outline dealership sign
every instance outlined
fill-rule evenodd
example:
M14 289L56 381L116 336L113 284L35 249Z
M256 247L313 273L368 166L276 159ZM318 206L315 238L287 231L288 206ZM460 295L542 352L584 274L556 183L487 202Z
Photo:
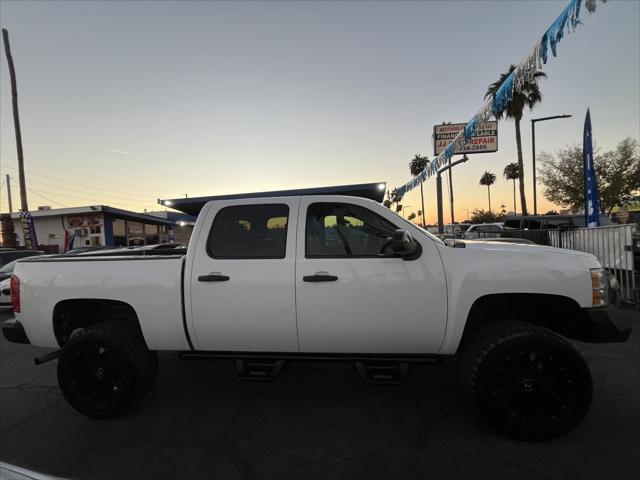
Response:
M464 141L461 147L454 150L453 154L466 154L496 152L498 149L498 132L497 121L488 121L490 122L479 123L472 136ZM444 124L434 126L434 155L438 155L445 150L446 147L466 125L464 122L460 124Z

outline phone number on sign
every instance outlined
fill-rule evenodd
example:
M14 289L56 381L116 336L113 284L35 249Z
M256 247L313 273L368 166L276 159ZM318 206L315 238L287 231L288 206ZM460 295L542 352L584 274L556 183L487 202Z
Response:
M462 149L464 151L474 151L487 150L489 146L488 145L476 144L465 144Z

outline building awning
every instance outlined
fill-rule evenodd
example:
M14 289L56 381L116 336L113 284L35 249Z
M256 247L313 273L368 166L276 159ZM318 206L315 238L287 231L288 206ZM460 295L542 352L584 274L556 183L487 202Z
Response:
M337 195L352 196L370 199L379 202L383 201L386 190L386 182L313 188L249 193L199 197L158 200L159 204L178 210L191 215L197 216L205 204L211 201L255 198L297 196L326 195Z
M112 217L121 218L138 221L145 223L173 225L175 221L165 218L155 216L145 213L139 213L112 207L105 205L94 205L88 206L41 210L30 211L32 218L43 218L57 216L63 216L91 214L95 214L99 213L111 215ZM13 212L10 217L15 220L20 219L20 212Z

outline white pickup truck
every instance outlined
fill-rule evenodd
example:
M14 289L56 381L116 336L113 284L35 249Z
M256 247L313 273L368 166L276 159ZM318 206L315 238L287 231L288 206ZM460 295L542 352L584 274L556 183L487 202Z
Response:
M58 379L63 395L74 408L91 417L108 417L124 411L152 387L157 373L157 350L180 350L182 358L203 357L234 359L241 378L269 379L278 373L287 360L351 361L367 382L400 383L412 362L434 362L458 353L464 368L463 379L479 411L504 434L521 439L548 439L569 431L585 417L592 399L592 378L582 356L561 336L586 341L625 341L630 332L617 329L607 318L608 278L597 259L589 254L540 246L485 242L444 242L380 205L385 184L365 185L163 201L165 205L199 215L185 256L153 249L140 256L93 254L26 259L18 262L10 285L15 318L2 326L8 340L60 349L35 361L39 363L58 357Z

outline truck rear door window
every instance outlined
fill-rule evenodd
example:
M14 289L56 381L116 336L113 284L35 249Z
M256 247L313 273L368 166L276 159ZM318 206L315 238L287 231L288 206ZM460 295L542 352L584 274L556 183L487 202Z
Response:
M208 254L213 258L232 259L284 258L286 253L286 242L289 207L283 204L258 204L227 207L220 210L216 216L209 237L207 247Z
M382 217L367 209L356 205L337 203L315 203L308 206L306 229L306 258L323 257L377 257L381 255L383 248L397 227Z

